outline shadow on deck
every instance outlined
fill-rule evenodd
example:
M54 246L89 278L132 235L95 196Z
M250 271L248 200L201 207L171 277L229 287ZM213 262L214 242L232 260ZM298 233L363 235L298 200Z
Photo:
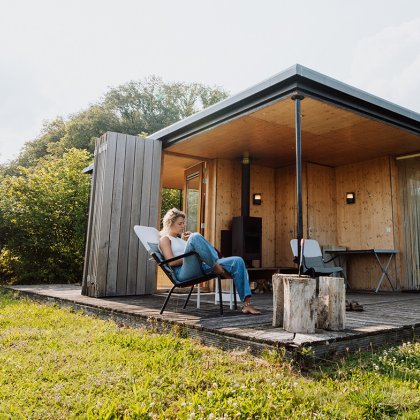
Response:
M154 327L161 331L172 326L179 326L185 335L200 340L203 344L217 346L227 350L248 350L254 354L259 354L265 349L277 349L283 347L289 352L297 352L304 347L311 347L315 357L325 358L337 354L344 354L349 351L365 350L387 344L413 340L420 334L420 293L347 293L347 299L356 300L364 306L364 312L346 312L346 330L338 332L317 330L315 334L293 334L282 329L272 327L272 295L268 293L253 296L253 303L264 312L259 316L243 315L240 310L230 310L228 304L224 309L225 313L222 318L219 314L219 306L214 305L214 293L201 293L201 309L196 308L195 295L192 296L187 309L182 309L186 295L174 293L163 315L158 314L165 296L161 294L142 296L103 298L92 298L81 295L81 287L77 285L32 285L8 287L34 300L82 309L89 314L94 314L103 318L110 318L120 323L136 326Z

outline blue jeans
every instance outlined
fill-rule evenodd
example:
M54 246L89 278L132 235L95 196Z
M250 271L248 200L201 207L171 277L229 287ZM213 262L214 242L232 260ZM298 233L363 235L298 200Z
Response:
M177 279L182 282L198 276L202 273L201 267L204 267L205 273L210 273L215 263L220 264L232 277L239 296L242 302L247 297L251 296L251 292L249 284L249 279L244 260L240 257L234 256L219 259L216 251L212 245L199 233L192 233L189 238L186 245L185 253L192 251L197 252L203 263L201 263L194 257L185 258L182 265L173 267Z

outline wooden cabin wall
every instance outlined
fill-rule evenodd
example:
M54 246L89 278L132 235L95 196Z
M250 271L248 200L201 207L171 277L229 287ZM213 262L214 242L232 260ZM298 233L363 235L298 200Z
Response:
M94 297L137 295L154 293L156 284L155 279L156 265L149 262L146 250L139 244L139 240L132 229L134 225L156 226L158 221L160 173L161 169L161 141L149 140L129 135L107 132L96 142L88 232L86 240L86 250L82 286L82 294Z
M215 162L216 170L215 189L216 193L215 202L215 219L214 230L215 246L220 249L221 237L221 230L227 230L231 228L231 221L233 216L240 215L241 208L241 201L240 197L241 191L241 165L239 161L233 161L222 159L217 159Z
M339 244L350 249L370 249L374 248L393 249L397 246L394 237L394 222L392 185L396 183L391 178L396 176L395 171L391 171L390 157L384 157L376 159L349 165L336 167L337 212L337 237ZM348 274L352 288L361 289L375 289L380 275L380 269L376 261L370 256L360 256L352 258L348 265ZM352 204L346 204L346 192L355 192L356 203ZM395 279L396 258L390 268L390 272ZM388 288L388 282L384 280L383 285Z
M290 240L296 237L296 171L295 166L288 166L276 170L275 180L276 216L275 232L276 236L276 266L293 266L293 257L290 246ZM303 184L307 184L302 180Z
M334 168L310 163L302 163L302 194L303 216L303 237L316 239L322 245L337 245L336 228L336 203L335 172ZM297 237L296 227L297 223L296 216L296 170L294 165L276 169L276 266L293 266L293 258L290 246L290 240Z
M335 169L331 167L310 163L308 163L306 172L307 176L307 224L308 228L307 235L308 238L316 239L322 245L337 245L337 237L336 190Z
M216 247L220 248L221 230L231 229L232 217L241 215L241 162L219 159L215 161L216 176L215 177L215 196L213 201L215 210L214 223L214 242ZM251 200L254 193L262 193L262 204L257 206L250 204L250 216L262 217L263 221L263 226L262 239L263 243L262 252L262 266L274 266L275 262L275 234L274 230L275 216L275 169L252 164L250 176L251 182L250 188ZM210 239L212 234L209 230L208 235Z
M276 214L275 191L275 169L256 165L251 165L250 200L251 198L250 209L250 216L258 217L262 217L262 266L271 267L275 267L275 250L276 246L275 235ZM252 200L252 196L256 193L261 193L262 197L262 205L253 205Z

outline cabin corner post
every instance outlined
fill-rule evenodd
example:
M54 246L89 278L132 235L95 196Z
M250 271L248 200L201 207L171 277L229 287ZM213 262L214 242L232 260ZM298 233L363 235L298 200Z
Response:
M295 127L296 149L296 189L297 211L297 236L296 234L298 245L298 261L300 261L301 251L301 241L303 237L303 221L302 198L302 172L301 149L301 102L305 97L297 92L290 97L295 103Z

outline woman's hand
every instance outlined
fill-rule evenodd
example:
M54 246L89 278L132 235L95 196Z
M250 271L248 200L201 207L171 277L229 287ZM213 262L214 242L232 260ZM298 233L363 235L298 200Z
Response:
M186 241L187 241L190 236L192 232L188 231L184 232L183 232L181 236L182 239Z

